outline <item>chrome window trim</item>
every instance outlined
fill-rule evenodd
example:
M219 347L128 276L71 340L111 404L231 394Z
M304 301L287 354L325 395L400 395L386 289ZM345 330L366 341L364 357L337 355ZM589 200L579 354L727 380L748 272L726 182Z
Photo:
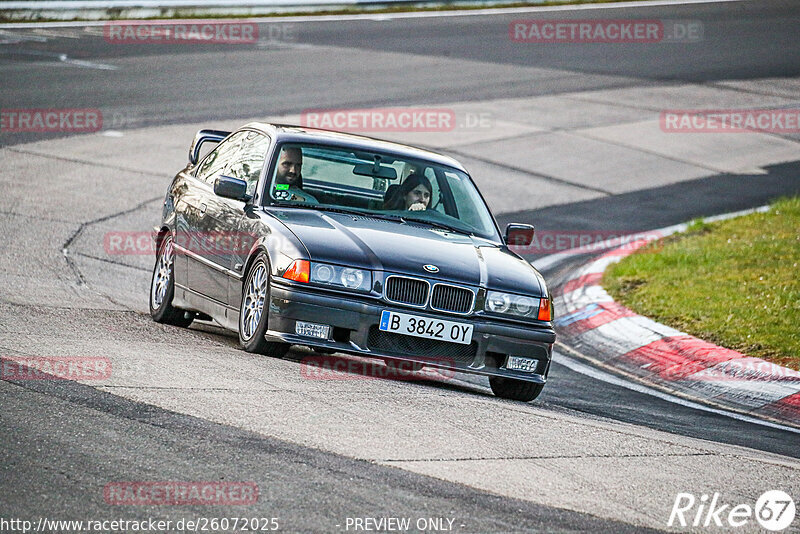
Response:
M475 311L476 291L472 288L455 284L436 282L430 290L430 295L429 300L431 309L441 312L464 316L471 315ZM432 300L433 292L436 286L447 286L466 290L470 292L472 296L472 298L468 312L459 312L433 307Z

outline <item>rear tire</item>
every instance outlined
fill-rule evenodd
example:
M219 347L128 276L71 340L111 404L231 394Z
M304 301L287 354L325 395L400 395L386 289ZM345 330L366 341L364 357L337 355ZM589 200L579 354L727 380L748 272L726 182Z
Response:
M174 294L174 250L173 239L171 235L167 235L160 244L151 280L149 304L150 313L153 320L159 323L182 327L188 327L194 320L196 314L171 306Z
M242 347L246 352L258 353L277 358L281 358L288 352L290 345L286 343L276 342L269 342L264 338L267 330L269 298L269 267L266 255L261 252L254 261L249 269L243 285L238 325L239 340Z
M543 389L544 385L525 381L501 377L490 377L489 379L491 388L494 394L501 398L525 402L531 401L537 398Z

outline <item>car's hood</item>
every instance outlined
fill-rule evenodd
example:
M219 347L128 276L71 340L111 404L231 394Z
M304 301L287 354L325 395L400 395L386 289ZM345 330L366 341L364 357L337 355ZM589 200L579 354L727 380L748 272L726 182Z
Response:
M374 218L310 210L288 209L273 213L292 231L307 249L311 260L449 281L492 289L532 295L546 296L536 271L531 265L503 247L482 239L440 230L412 222L406 224ZM425 271L423 265L435 265L440 270L434 274Z

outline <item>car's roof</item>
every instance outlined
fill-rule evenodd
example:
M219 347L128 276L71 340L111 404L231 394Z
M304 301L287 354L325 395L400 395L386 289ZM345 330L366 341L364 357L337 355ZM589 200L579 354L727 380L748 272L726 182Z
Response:
M345 147L385 152L399 156L425 160L457 169L466 173L466 169L456 160L444 155L406 145L357 135L293 125L254 122L243 126L247 128L254 128L275 137L278 142L317 143L321 143Z

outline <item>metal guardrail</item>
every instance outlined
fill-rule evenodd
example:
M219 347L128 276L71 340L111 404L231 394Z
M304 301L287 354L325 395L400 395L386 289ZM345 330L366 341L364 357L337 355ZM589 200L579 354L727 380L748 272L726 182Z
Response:
M225 7L245 8L250 7L283 7L302 5L343 4L376 3L362 0L210 0L206 1L200 0L59 0L17 0L15 1L0 1L0 10L15 10L19 9L36 10L71 10L94 9L169 8L200 8L198 9ZM407 3L409 0L382 0L381 3Z
M128 18L179 17L226 15L240 16L274 14L293 12L308 12L359 7L375 9L405 4L411 6L449 6L466 5L490 7L506 0L454 0L450 1L422 0L107 0L0 0L0 21L75 20L102 20Z

